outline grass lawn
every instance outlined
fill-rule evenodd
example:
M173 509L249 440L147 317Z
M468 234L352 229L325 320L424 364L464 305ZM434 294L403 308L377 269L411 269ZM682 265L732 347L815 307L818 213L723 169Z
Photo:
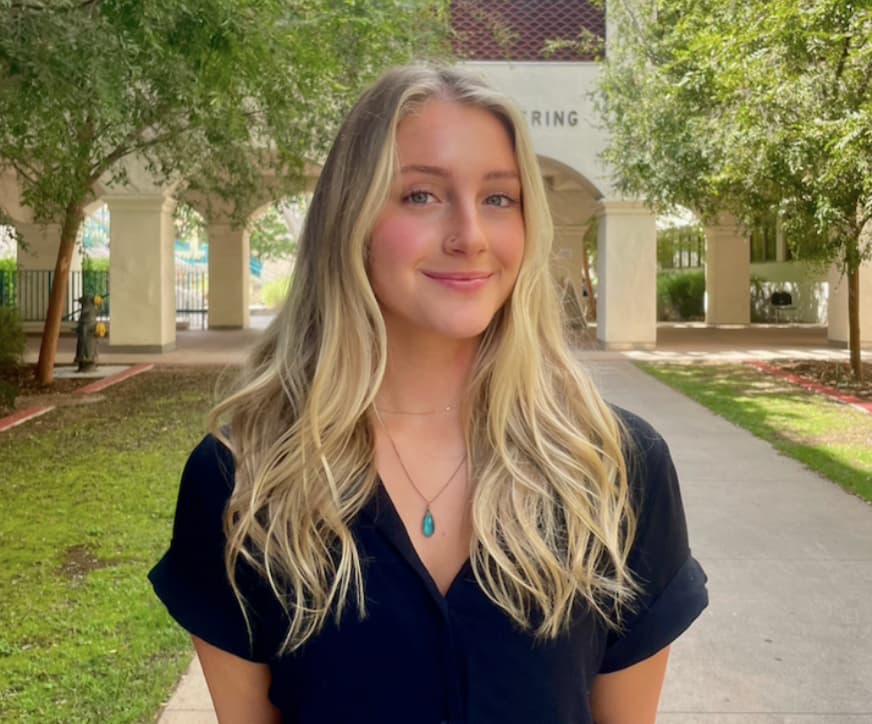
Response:
M808 391L744 365L728 364L697 364L639 364L641 369L704 405L717 414L771 443L775 448L799 461L868 501L872 503L872 416Z
M175 369L150 371L93 396L84 404L62 407L0 435L0 717L0 721L33 722L151 722L191 656L189 637L173 623L153 594L145 575L169 542L179 475L187 454L201 437L217 370Z

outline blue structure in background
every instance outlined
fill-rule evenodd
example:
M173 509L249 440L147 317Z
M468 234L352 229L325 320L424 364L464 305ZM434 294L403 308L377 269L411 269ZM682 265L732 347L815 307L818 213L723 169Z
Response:
M193 266L207 266L208 262L208 243L202 243L198 244L197 253L193 252L189 243L178 240L175 241L174 251L176 259ZM262 261L256 257L250 256L249 261L250 273L259 279L262 275L263 265Z

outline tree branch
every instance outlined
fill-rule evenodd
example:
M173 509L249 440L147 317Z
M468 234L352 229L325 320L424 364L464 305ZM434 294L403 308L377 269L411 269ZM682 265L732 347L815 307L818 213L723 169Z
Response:
M851 41L853 36L850 34L846 34L843 45L841 54L834 75L834 87L841 80L849 53Z
M159 134L149 139L141 139L138 143L127 144L127 139L118 146L106 156L91 169L91 175L89 179L89 184L96 183L103 174L116 162L129 155L166 141L183 132L189 130L187 129L169 131L163 134Z
M10 164L18 175L22 177L28 182L32 184L36 184L36 176L38 175L33 168L19 161L9 161ZM24 171L26 167L28 171Z

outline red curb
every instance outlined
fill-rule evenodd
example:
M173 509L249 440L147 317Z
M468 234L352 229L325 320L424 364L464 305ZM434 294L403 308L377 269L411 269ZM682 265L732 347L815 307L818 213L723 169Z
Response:
M136 375L147 371L153 368L155 364L138 364L114 375L102 379L76 390L73 394L84 395L96 393ZM4 431L52 410L55 406L47 406L43 407L33 407L22 410L0 419L0 432Z
M54 409L54 406L45 406L41 407L33 407L24 409L5 417L0 418L0 432L4 431L48 412Z
M129 378L154 368L154 364L139 364L113 375L78 389L75 393L81 395L92 394L103 390Z
M763 362L755 361L747 361L746 364L759 370L785 379L793 384L852 406L861 411L872 414L872 403L853 396L844 394L834 388L796 376Z

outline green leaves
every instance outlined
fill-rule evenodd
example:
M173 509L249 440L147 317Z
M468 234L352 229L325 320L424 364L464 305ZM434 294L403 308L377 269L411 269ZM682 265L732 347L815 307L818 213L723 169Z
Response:
M872 6L867 2L837 0L640 0L610 5L610 15L616 31L600 83L599 107L612 136L605 157L617 171L616 186L622 192L647 197L654 207L686 206L707 217L726 210L747 222L773 211L781 216L786 239L795 258L836 264L849 275L849 289L859 289L857 270L864 259L872 258L872 235L862 233L872 219ZM860 376L859 292L849 294L849 327L852 367Z
M619 189L647 196L656 206L685 205L705 214L728 209L745 220L772 208L791 212L792 241L807 255L821 255L831 260L838 246L821 240L842 236L842 245L854 243L863 224L872 212L872 88L872 10L867 4L837 0L749 0L739 3L728 0L676 0L655 3L639 2L630 12L622 2L609 9L618 29L600 84L600 108L612 135L606 157L617 170Z
M250 210L265 170L286 184L278 193L295 191L304 158L317 158L329 142L341 114L362 86L387 65L445 51L444 0L379 0L343 3L320 0L167 0L155 4L128 0L57 0L51 3L0 0L0 169L15 168L24 182L26 201L42 219L59 218L72 200L86 198L99 175L115 173L116 164L127 155L139 154L159 177L173 178L233 201L242 217Z

